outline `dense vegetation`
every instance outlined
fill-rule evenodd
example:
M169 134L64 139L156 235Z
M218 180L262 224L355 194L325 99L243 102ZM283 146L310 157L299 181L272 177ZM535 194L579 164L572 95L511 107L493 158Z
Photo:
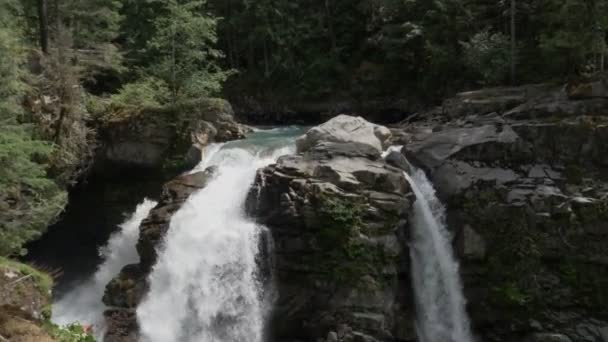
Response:
M598 0L534 0L469 1L449 0L255 0L0 0L0 255L23 254L22 244L37 236L61 212L66 200L65 190L85 171L95 145L95 132L91 123L110 112L126 108L170 105L200 97L223 94L233 99L253 98L257 101L336 101L346 98L364 99L409 97L424 103L436 100L456 90L489 85L560 80L572 75L603 70L608 22L608 3Z

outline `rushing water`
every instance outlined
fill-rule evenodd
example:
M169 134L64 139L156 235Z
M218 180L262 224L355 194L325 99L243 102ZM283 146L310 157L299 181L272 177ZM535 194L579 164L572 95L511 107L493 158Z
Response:
M432 183L428 179L423 171L412 167L412 176L405 174L416 196L416 201L414 205L413 230L413 237L410 249L412 264L412 274L417 310L417 332L420 342L472 342L473 338L471 334L469 321L466 313L464 297L458 271L458 264L455 259L451 244L451 237L445 223L445 210L435 193Z
M101 300L106 286L114 276L118 274L123 267L128 264L137 263L139 259L135 246L139 233L139 225L157 203L153 201L144 200L136 209L132 216L120 225L120 230L111 236L105 248L100 251L105 261L99 267L93 277L65 295L53 304L53 321L57 324L63 325L77 322L95 326L94 331L99 339L103 334L103 312L105 307Z
M137 310L137 314L143 341L150 342L178 341L183 342L258 342L263 340L263 329L266 310L256 264L261 228L245 216L243 205L257 169L272 163L281 155L291 153L295 151L294 139L301 131L297 129L284 128L253 133L248 139L223 145L210 146L197 170L212 166L218 166L218 173L204 189L192 195L178 212L172 218L164 244L150 278L150 291Z

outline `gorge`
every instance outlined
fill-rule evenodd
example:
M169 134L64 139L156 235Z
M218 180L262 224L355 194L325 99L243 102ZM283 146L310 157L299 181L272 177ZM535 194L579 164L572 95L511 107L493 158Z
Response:
M473 92L459 95L416 120L385 128L355 116L341 115L310 129L291 127L253 130L241 127L245 139L207 144L196 165L165 184L156 202L144 201L108 243L106 258L91 281L64 291L54 304L54 319L58 322L78 321L93 324L95 333L106 341L312 341L419 342L523 341L530 342L577 341L604 342L608 333L605 315L605 186L603 182L605 128L602 117L591 113L598 100L537 97L512 99L516 89L495 90L509 92L509 103L496 93ZM129 139L104 162L121 163L151 146L143 143L147 137L128 133ZM207 125L190 124L197 138L212 131ZM102 325L94 322L103 315Z

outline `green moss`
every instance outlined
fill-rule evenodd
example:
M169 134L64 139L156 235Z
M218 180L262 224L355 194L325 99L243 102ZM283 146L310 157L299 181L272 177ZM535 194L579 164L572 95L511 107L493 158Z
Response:
M601 313L605 316L608 315L608 267L601 265L589 263L572 259L567 259L557 265L557 274L559 275L562 285L568 287L572 292L571 297L580 305L596 313Z
M46 294L50 293L53 285L53 281L51 277L47 274L36 269L28 265L14 261L8 259L4 257L0 257L0 267L4 267L9 268L25 276L31 275L34 280L37 287L42 293Z
M391 261L391 257L387 256L382 246L370 244L358 238L363 227L362 217L363 211L363 203L355 198L345 199L325 195L315 198L319 217L321 221L321 228L315 234L315 240L321 250L306 261L313 264L325 280L337 283L347 283L354 284L365 275L377 275L387 263Z
M465 222L475 227L477 232L481 234L490 248L484 265L485 273L484 278L487 282L487 287L492 289L489 300L495 304L514 309L528 309L523 307L538 302L543 293L534 282L534 275L538 273L541 268L541 251L542 236L537 227L531 225L528 212L525 206L518 207L504 204L504 194L493 185L483 189L475 189L465 194L458 202L462 208L463 216Z
M520 287L515 283L506 283L499 286L493 287L493 296L492 300L495 304L507 306L517 306L526 307L533 300L533 296L524 289Z

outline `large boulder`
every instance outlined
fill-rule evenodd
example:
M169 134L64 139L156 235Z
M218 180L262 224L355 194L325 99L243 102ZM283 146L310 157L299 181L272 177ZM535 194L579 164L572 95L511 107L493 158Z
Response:
M201 151L208 143L229 141L243 138L250 129L234 121L232 107L223 99L205 99L168 107L118 110L105 118L100 129L100 151L95 165L98 172L112 173L127 168L139 168L160 170L177 166L182 170L195 166L201 160Z
M140 262L136 264L125 266L121 271L107 286L102 301L111 308L105 312L107 326L105 342L136 342L138 338L138 328L135 311L148 289L147 279L157 259L160 246L170 226L171 217L183 205L190 195L206 186L215 173L215 168L211 167L204 171L195 173L181 175L164 185L161 197L158 204L143 221L140 227L140 234L137 246Z
M391 132L385 127L373 124L360 117L354 117L346 115L340 115L319 126L312 128L303 136L296 141L298 152L305 152L320 142L348 143L353 142L364 144L371 146L380 152L386 147L387 142L391 136Z
M248 212L269 228L274 243L272 277L278 295L270 322L270 337L277 341L411 341L415 340L414 325L414 311L408 275L409 255L407 250L408 216L414 198L402 170L388 164L380 156L382 142L373 132L379 128L360 120L343 116L336 122L311 129L298 154L281 157L278 162L259 171L247 202ZM357 139L352 128L366 135L363 139Z

